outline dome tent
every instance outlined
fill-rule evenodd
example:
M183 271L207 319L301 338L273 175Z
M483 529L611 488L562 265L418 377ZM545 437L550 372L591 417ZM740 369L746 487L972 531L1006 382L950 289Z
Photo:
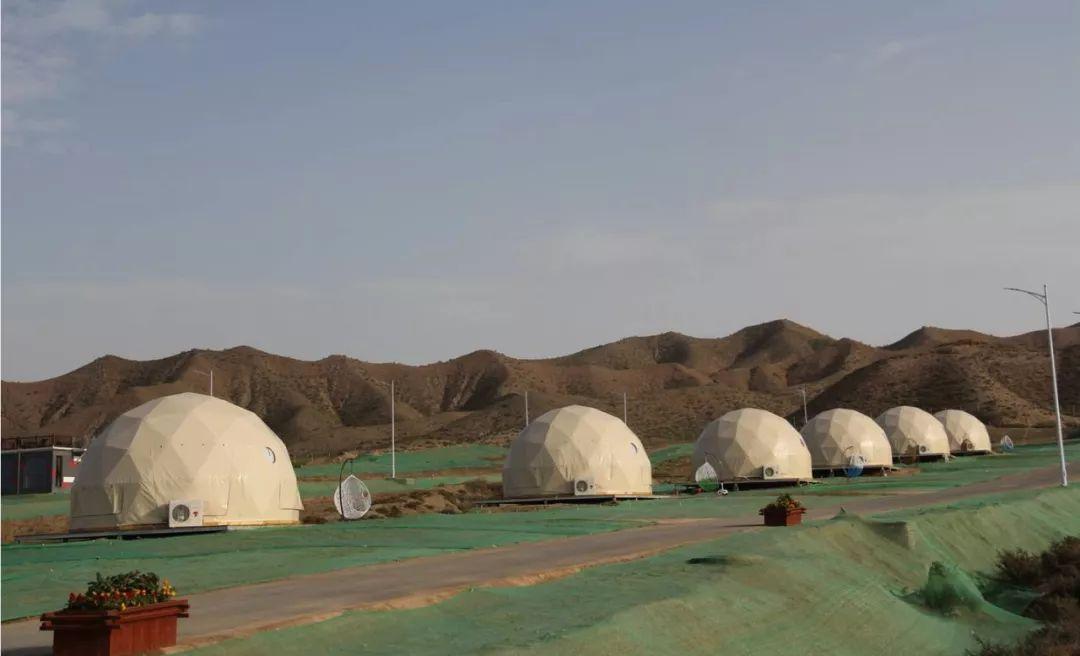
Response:
M167 525L170 500L202 500L205 525L252 525L297 523L302 505L291 460L284 444L254 413L218 398L192 393L181 393L152 400L115 418L89 445L71 492L71 530L104 530Z
M942 425L933 415L913 406L899 406L890 409L877 417L876 422L884 431L892 448L894 458L911 457L925 458L936 457L947 457L949 453L948 438Z
M884 432L870 417L853 410L840 408L826 411L815 416L804 427L801 432L811 456L812 466L816 469L837 469L849 466L854 456L861 456L864 468L887 468L892 466L892 449Z
M651 464L639 439L620 419L599 410L582 406L572 405L547 412L528 425L513 441L503 469L503 490L505 498L530 498L574 495L574 481L588 479L594 486L591 495L651 495Z
M707 462L713 466L719 481L758 480L795 481L812 479L810 454L800 434L784 419L765 410L744 408L726 414L708 424L697 439L691 459L693 472Z
M955 408L934 413L934 417L940 421L944 427L949 441L949 448L952 453L988 453L992 451L991 440L986 427L979 419L967 412Z

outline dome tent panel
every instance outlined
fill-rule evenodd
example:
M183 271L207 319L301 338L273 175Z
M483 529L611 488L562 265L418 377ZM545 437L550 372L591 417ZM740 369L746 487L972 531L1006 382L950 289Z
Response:
M821 413L812 418L800 431L810 452L813 467L821 469L827 468L834 469L848 466L853 456L860 455L866 467L889 467L892 463L892 450L886 434L874 420L864 414L848 409L833 409Z
M166 525L169 501L180 500L203 500L206 525L249 525L298 523L301 506L294 472L284 443L253 413L220 399L190 392L158 398L121 415L93 440L84 457L84 467L72 488L71 530L115 529ZM277 454L273 459L266 456L267 450Z
M712 465L720 481L763 480L765 467L773 470L772 480L785 481L812 480L810 454L800 434L784 419L770 412L751 407L730 412L708 424L697 439L691 459L693 472L707 462Z
M549 411L528 425L513 441L503 469L503 489L505 498L529 498L573 495L574 480L589 479L595 486L595 495L638 495L651 494L651 466L640 440L621 420L599 410L582 406L569 406Z
M947 457L949 453L949 443L944 427L934 416L921 409L911 406L900 406L889 409L874 420L884 431L889 441L894 458L908 457Z
M992 452L991 439L985 424L973 415L962 410L954 409L948 409L934 414L935 418L941 422L948 438L950 451L954 453L987 453Z

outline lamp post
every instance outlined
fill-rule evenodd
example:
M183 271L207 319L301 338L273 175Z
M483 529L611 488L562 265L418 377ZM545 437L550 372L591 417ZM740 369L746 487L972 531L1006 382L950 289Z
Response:
M1044 283L1042 294L1022 289L1007 287L1006 290L1019 292L1030 296L1040 301L1044 306L1048 337L1048 346L1051 368L1053 396L1056 420L1056 426L1061 468L1061 487L1068 486L1067 469L1063 440L1062 424L1057 382L1052 330L1050 316L1047 289Z
M212 398L214 396L213 385L214 377L213 370L211 369L207 372L196 370L192 370L196 373L201 375L205 375L209 377L209 394Z

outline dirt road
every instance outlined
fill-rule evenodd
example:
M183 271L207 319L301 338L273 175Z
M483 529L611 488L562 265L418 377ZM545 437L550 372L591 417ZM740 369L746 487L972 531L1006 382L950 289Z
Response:
M320 621L352 609L420 606L437 601L471 587L527 584L570 574L582 568L644 557L683 545L715 539L738 531L762 530L758 516L740 518L676 520L645 527L600 534L520 544L334 571L190 595L191 617L181 622L179 650L276 627ZM845 510L861 513L874 513L953 501L972 496L1057 485L1060 468L1052 467L960 487L917 494L843 503ZM40 631L37 619L3 624L3 654L49 654L52 634ZM807 519L828 518L841 509L839 504L809 512ZM1073 476L1080 472L1080 463L1069 464Z

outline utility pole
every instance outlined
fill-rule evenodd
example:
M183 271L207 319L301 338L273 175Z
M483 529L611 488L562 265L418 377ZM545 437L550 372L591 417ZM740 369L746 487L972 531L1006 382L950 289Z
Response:
M628 425L627 418L627 393L623 391L622 395L623 407L623 418L624 424Z
M802 398L803 412L804 418L804 422L803 426L805 427L808 423L807 397L805 387L800 387L800 391Z
M391 478L396 480L396 423L395 400L395 383L391 379L390 388L391 429Z
M528 392L527 389L524 393L524 402L525 428L529 425L530 421L529 414L529 409Z
M212 398L214 395L214 377L213 370L211 369L207 372L196 370L192 370L196 373L201 375L205 375L209 377L209 394Z
M1051 369L1053 398L1056 420L1056 427L1061 469L1061 486L1065 488L1068 484L1067 475L1067 466L1064 449L1062 423L1058 391L1052 329L1049 308L1047 288L1044 283L1042 294L1018 288L1004 288L1008 290L1026 294L1040 301L1044 306L1048 337L1048 346Z

